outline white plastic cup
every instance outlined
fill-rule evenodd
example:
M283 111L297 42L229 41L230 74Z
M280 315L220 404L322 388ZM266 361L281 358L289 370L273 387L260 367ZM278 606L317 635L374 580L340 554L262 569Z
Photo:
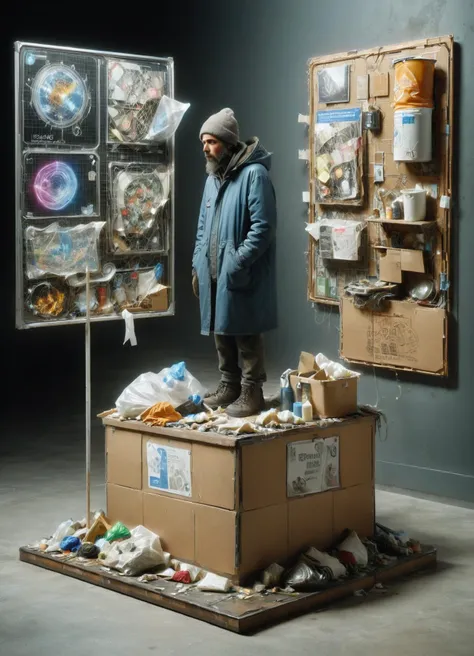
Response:
M426 216L426 191L422 189L406 189L401 191L403 200L404 220L411 222L424 220Z

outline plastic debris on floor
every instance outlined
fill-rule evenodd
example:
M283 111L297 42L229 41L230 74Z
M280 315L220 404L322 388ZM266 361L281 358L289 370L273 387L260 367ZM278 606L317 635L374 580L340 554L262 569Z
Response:
M140 525L130 530L120 521L112 525L102 510L94 514L92 526L87 529L85 519L77 521L69 519L61 523L50 537L40 540L27 548L45 553L60 560L98 566L109 572L115 572L118 576L135 577L139 583L154 584L162 580L176 584L172 595L181 595L192 589L207 592L219 593L242 600L252 599L259 595L280 594L295 596L299 594L324 590L338 581L356 578L372 572L377 568L394 562L421 550L421 544L402 531L396 531L377 523L373 539L360 538L354 530L345 530L331 548L324 552L312 547L285 563L273 563L249 581L249 587L234 586L230 580L215 573L207 571L195 564L177 560L163 550L159 536L150 530ZM381 594L388 589L378 582L373 590ZM355 591L355 596L366 596L366 591ZM153 589L157 591L165 589L154 585Z

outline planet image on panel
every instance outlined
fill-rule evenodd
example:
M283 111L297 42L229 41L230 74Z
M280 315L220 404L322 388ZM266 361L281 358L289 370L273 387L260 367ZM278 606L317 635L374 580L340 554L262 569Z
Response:
M36 174L33 183L34 193L38 202L43 207L55 211L60 211L69 205L74 199L76 195L78 187L78 181L76 175L71 166L61 161L54 161L41 167Z
M39 117L46 123L56 128L68 128L80 122L88 112L90 99L84 80L80 76L72 67L62 64L47 64L37 73L32 83L32 104Z

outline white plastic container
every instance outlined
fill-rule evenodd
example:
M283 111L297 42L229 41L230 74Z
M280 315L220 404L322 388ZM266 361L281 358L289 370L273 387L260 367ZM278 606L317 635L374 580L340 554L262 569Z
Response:
M426 216L426 191L423 189L415 189L403 189L401 192L403 200L404 218L405 221L423 221Z
M414 162L429 162L432 158L432 115L433 109L429 108L413 108L409 109L402 109L394 111L394 147L393 152L395 161Z

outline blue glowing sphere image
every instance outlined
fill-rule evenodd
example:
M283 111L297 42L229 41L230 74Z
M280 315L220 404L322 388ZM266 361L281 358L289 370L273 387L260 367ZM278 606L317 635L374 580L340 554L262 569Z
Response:
M38 115L44 122L56 128L68 128L80 122L87 113L89 106L89 95L85 83L78 73L72 67L61 64L48 64L38 71L32 85L32 104Z

